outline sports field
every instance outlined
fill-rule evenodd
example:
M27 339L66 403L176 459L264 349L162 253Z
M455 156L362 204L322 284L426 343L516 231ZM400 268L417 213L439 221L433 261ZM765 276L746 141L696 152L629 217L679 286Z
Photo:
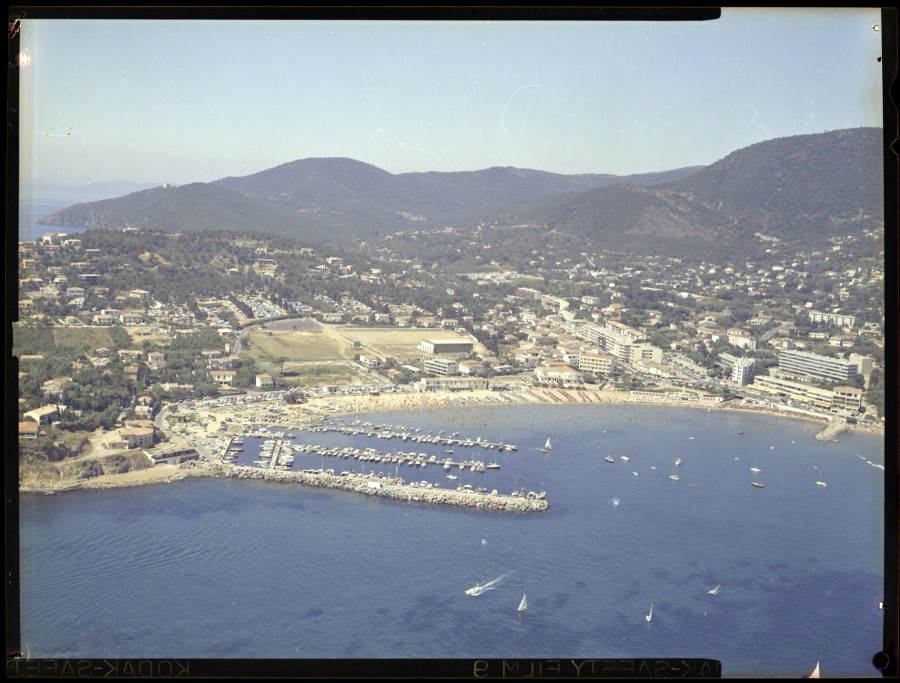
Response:
M373 354L379 357L389 356L402 360L413 358L418 358L421 354L417 347L422 340L431 339L458 339L462 341L472 341L469 337L462 336L452 331L436 329L415 328L411 329L395 328L366 328L348 326L337 328L351 342L359 342L356 352L364 354Z
M285 330L270 330L254 329L248 335L249 345L246 340L241 350L241 356L254 357L258 362L271 363L281 358L291 361L309 362L314 361L342 360L352 358L355 352L352 347L352 342L328 328L319 329Z

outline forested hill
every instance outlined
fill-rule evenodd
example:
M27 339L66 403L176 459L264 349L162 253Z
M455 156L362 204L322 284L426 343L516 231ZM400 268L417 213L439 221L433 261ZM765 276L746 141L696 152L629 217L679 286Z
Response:
M494 217L492 223L497 228L526 227L568 237L584 245L636 252L685 256L743 248L752 253L772 239L811 248L836 235L856 234L884 221L883 145L881 128L860 128L770 140L744 148L689 176L670 183L648 187L620 185L520 205Z
M564 175L501 166L473 172L393 174L363 162L340 158L298 160L249 176L134 193L124 197L70 207L45 219L46 224L103 227L139 226L181 231L218 229L235 232L275 234L295 237L312 244L349 244L381 235L432 227L489 225L498 230L530 231L529 242L567 240L582 250L604 248L612 250L690 256L709 251L747 249L749 255L773 239L810 247L833 236L858 233L883 221L882 129L861 128L768 140L734 152L714 164L640 176Z
M311 242L333 242L424 227L438 227L476 222L508 205L530 199L586 190L618 183L657 184L697 172L701 166L629 176L598 174L562 175L533 170L501 167L469 172L392 174L369 164L346 158L302 159L244 177L228 177L212 183L196 183L179 187L160 187L114 199L75 205L46 217L45 224L116 228L129 225L170 230L199 230L218 229L237 232L263 232L299 237Z

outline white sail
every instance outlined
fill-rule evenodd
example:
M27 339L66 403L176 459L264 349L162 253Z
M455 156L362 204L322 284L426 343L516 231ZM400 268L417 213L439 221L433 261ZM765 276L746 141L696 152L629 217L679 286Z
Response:
M519 613L527 610L527 597L524 593L523 596L519 605L518 609Z
M551 442L550 438L548 438L544 446L543 450L545 451L549 451L553 448L551 446Z
M816 666L812 673L809 676L809 678L820 678L820 675L819 662L817 662Z
M650 611L646 616L645 614L645 618L649 625L652 619L653 606L653 603L651 603Z

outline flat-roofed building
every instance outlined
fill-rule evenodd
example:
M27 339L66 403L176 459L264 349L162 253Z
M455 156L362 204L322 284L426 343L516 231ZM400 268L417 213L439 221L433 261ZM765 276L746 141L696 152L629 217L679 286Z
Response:
M776 395L836 413L853 414L857 413L861 405L862 391L856 387L844 386L839 386L832 390L777 377L756 377L751 387L764 393Z
M578 360L578 370L594 374L608 374L615 368L616 358L612 354L600 353L581 353Z
M459 364L456 360L445 358L436 358L426 358L424 361L424 367L425 371L435 375L448 376L459 374Z
M828 313L812 310L808 312L810 321L815 322L823 322L843 327L847 327L854 328L856 320L854 315L835 313Z
M792 400L825 410L831 410L833 396L833 391L803 383L772 376L757 376L750 386L754 391Z
M146 455L153 465L162 464L176 464L199 459L199 454L193 447L187 446L177 446L168 444L166 445L151 449L144 449L143 452Z
M630 361L633 365L639 361L646 361L660 364L663 360L663 353L662 349L651 344L647 343L636 344L632 343L628 348Z
M836 412L841 412L854 414L859 412L862 402L862 392L859 388L846 386L839 386L834 388L834 394L832 404L832 409Z
M842 358L835 358L798 350L784 350L779 354L778 369L787 374L807 375L840 382L849 382L857 373L857 364Z
M450 354L470 354L474 349L474 343L460 338L448 338L444 339L422 340L419 344L417 348L424 353L435 355Z
M487 390L489 381L485 378L451 377L439 377L437 378L423 378L414 383L415 388L419 391L451 391L474 390Z
M532 288L524 287L517 287L516 292L516 296L523 299L529 300L536 301L541 299L542 293L538 290Z
M731 381L739 385L746 385L755 370L755 360L750 358L742 358L736 358L731 367Z

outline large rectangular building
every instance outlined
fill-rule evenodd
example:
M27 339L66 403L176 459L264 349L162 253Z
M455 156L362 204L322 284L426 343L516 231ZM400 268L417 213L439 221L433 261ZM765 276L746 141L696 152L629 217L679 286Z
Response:
M751 386L755 390L775 396L785 398L821 409L843 414L857 414L861 405L862 391L854 387L846 386L838 386L832 390L775 377L757 376Z
M858 372L856 363L844 359L825 356L813 353L796 350L784 350L779 355L778 368L786 374L806 375L841 382L850 382Z
M460 338L422 340L419 344L417 348L424 353L433 355L450 354L471 354L474 348L474 343Z
M423 378L416 382L414 386L419 391L439 391L482 390L488 389L488 380L483 378L440 377L442 378Z

